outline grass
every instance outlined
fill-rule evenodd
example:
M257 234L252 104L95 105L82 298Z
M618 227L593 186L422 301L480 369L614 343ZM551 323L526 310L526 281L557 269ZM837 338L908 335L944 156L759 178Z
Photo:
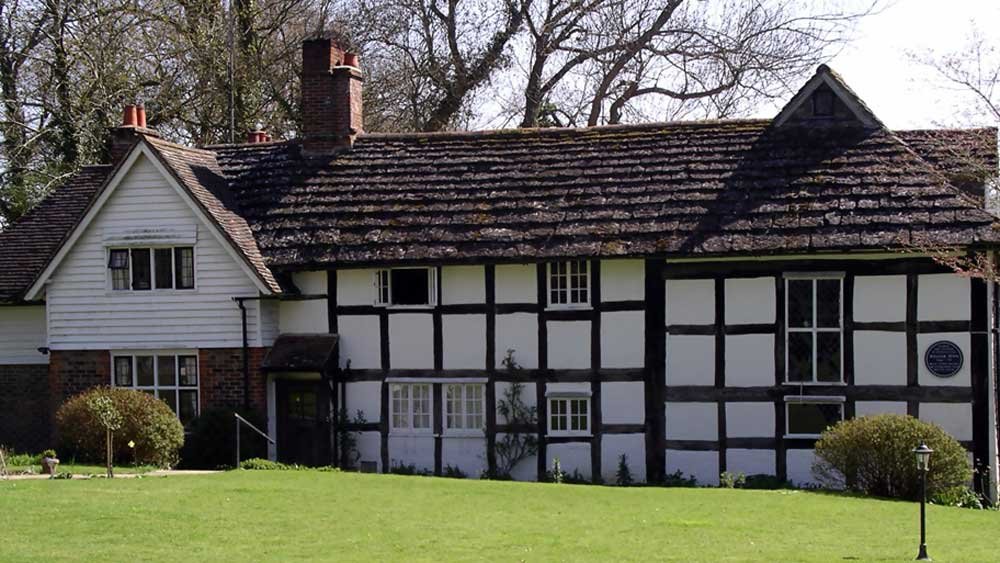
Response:
M718 489L623 488L480 481L308 471L240 471L209 475L78 481L0 481L0 561L174 561L178 560L249 561L331 560L384 561L611 561L911 561L916 554L918 508L915 504L797 491L757 491ZM929 510L929 551L936 561L996 561L996 530L1000 529L1000 513L931 506Z
M103 475L107 472L104 465L87 464L70 462L68 463L59 463L57 470L58 473L71 473L75 475ZM119 466L115 465L114 470L115 474L125 474L146 473L157 469L153 466ZM30 465L9 465L7 469L9 473L14 474L29 472L38 474L42 472L39 464L32 464Z

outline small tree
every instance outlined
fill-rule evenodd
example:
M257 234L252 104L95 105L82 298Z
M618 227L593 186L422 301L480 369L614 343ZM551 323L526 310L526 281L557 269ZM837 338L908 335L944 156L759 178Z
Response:
M526 404L522 398L523 384L515 380L504 392L502 399L497 402L497 409L509 429L496 443L495 450L497 459L495 474L491 477L509 478L513 470L522 461L538 453L538 440L534 430L537 424L537 408ZM508 372L516 376L521 369L514 358L514 350L509 349L502 363ZM532 429L526 433L525 429Z
M87 404L94 417L104 429L106 434L106 444L105 448L106 468L108 478L113 478L113 432L119 430L123 424L123 418L110 397L102 395L93 395L88 397Z
M622 453L619 457L618 466L616 474L616 484L619 486L630 486L634 484L634 480L628 463L626 454Z

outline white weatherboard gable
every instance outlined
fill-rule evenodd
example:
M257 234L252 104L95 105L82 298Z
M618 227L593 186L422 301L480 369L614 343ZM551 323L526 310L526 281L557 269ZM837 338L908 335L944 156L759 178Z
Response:
M342 315L338 317L339 351L339 361L341 369L349 366L354 369L381 369L380 326L380 318L376 315Z
M589 369L591 365L591 331L592 323L585 321L549 321L547 326L548 338L548 368L553 369Z
M777 474L776 467L776 455L774 450L742 449L728 449L726 452L727 471L731 473L741 473L744 475L754 475L758 474L773 475Z
M970 364L971 358L970 333L929 333L917 335L918 383L923 386L971 386L971 369ZM929 345L942 340L953 342L960 348L963 356L963 365L957 374L951 377L943 378L932 374L927 368L925 362L925 354Z
M858 322L898 322L905 321L906 315L906 275L879 275L877 276L856 276L854 282L854 300L853 304L854 320Z
M774 335L768 334L752 334L748 335L726 335L725 359L726 385L730 387L759 386L767 386L774 385L775 378Z
M762 324L775 322L776 304L776 282L774 277L760 277L758 278L729 278L725 280L725 321L726 325L741 324Z
M972 424L972 408L970 403L920 403L919 416L921 420L935 424L939 426L957 440L964 441L971 441L973 437Z
M685 325L710 324L714 323L715 307L715 279L673 280L666 280L666 321L668 325Z
M773 437L775 429L775 408L773 403L767 402L728 402L725 407L726 411L726 436L731 438L736 437L746 437L750 438L761 437Z
M718 408L716 403L700 402L665 402L665 435L667 439L682 440L717 440L719 436L718 427Z
M714 385L715 377L715 341L714 336L695 335L668 335L666 339L666 369L665 377L667 385Z
M601 327L601 363L603 368L638 368L643 366L645 349L645 315L643 311L602 312Z
M297 333L329 333L327 299L312 299L310 300L300 300L280 301L279 306L279 329L282 334Z
M434 369L433 319L431 314L396 314L388 316L390 352L389 361L391 369ZM380 340L376 340L370 345L376 345Z
M495 269L495 290L497 303L537 303L538 298L537 279L537 270L535 264L517 264L513 265L497 265Z
M666 474L671 475L679 470L685 478L692 476L697 479L697 485L704 486L717 486L719 481L719 455L717 451L703 451L673 450L669 449L665 452Z
M375 269L342 269L336 271L337 281L337 305L342 306L373 305L375 301L374 279Z
M601 384L601 408L603 424L642 424L645 420L645 387L643 382L605 382Z
M442 304L448 305L455 304L478 304L485 303L485 269L481 266L444 266L441 270L441 280Z
M516 363L526 369L536 369L538 365L538 324L537 315L533 313L515 313L511 314L496 315L496 346L495 353L496 367L502 369L508 350L513 350L513 356Z
M906 362L906 334L901 332L867 331L855 331L854 336L855 378L855 385L907 385Z
M643 260L602 260L601 265L601 300L605 302L626 301L640 301L644 299L645 287L645 266Z
M49 355L39 352L39 348L47 346L46 319L46 311L43 305L27 306L0 307L0 365L48 364Z
M443 369L475 369L482 370L486 368L486 315L442 315L442 337Z
M971 315L971 278L950 274L927 274L918 276L917 295L917 316L919 321L944 321L969 320Z
M855 404L855 417L868 416L882 414L898 414L903 415L907 414L907 403L904 401L857 401Z
M635 433L633 434L605 434L601 440L601 475L605 483L614 484L616 480L620 457L623 453L626 457L625 461L632 476L634 482L641 483L646 481L645 442L645 434Z

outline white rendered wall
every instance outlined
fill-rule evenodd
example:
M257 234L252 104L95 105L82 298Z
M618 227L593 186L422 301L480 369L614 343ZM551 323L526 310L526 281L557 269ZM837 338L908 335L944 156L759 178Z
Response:
M378 381L362 381L360 382L348 382L344 384L344 402L346 413L352 421L358 412L361 411L366 422L373 423L381 422L381 391L382 383Z
M537 316L533 313L515 313L509 314L496 315L496 346L495 353L496 367L501 368L508 350L514 350L514 359L522 367L528 369L534 369L538 367L538 323Z
M378 473L383 471L381 460L381 434L377 431L367 431L359 433L357 445L358 451L360 458L359 462L372 462L376 464Z
M31 364L47 364L49 355L38 352L38 348L47 346L46 329L46 317L44 304L34 306L0 307L0 365Z
M485 303L485 269L481 266L443 266L441 272L441 280L442 304L448 305L455 304L478 304Z
M787 479L797 486L810 485L815 483L815 479L812 474L811 468L815 458L814 450L810 449L788 449L786 452L786 461Z
M907 385L906 360L906 334L902 332L864 331L856 331L854 335L855 385Z
M620 456L625 453L629 470L635 482L646 482L645 434L605 434L601 440L601 474L605 483L615 484Z
M601 327L601 363L603 368L639 368L644 366L645 342L645 315L643 311L602 312Z
M280 301L279 306L279 329L282 334L297 333L329 333L328 307L326 299L314 299L312 300L300 300Z
M714 385L715 379L715 337L702 335L667 335L666 340L666 368L665 373L666 385L670 386L679 385Z
M969 320L971 316L971 280L967 277L963 277L953 274L929 274L918 276L917 307L917 316L919 321L952 320Z
M719 453L715 451L702 451L672 450L668 449L665 453L665 468L668 475L680 471L684 477L695 476L698 486L717 486L719 481Z
M602 302L627 301L640 301L644 299L645 281L644 262L640 260L602 260L601 265L601 298Z
M643 382L603 382L601 386L601 410L603 424L641 424L645 422L645 398Z
M588 321L549 321L547 325L548 345L548 368L553 369L589 369L591 365L591 331L592 323Z
M342 306L365 305L373 305L375 301L374 284L374 269L343 269L337 271L337 305Z
M665 435L668 440L706 440L713 441L718 439L718 410L717 403L677 402L665 402Z
M342 315L338 317L339 351L339 362L341 368L346 368L349 362L350 367L354 369L381 369L381 348L380 321L378 315Z
M391 369L433 369L434 365L433 342L433 319L432 314L393 314L388 316L390 353L389 361ZM373 344L380 342L376 340Z
M476 369L481 370L486 368L486 315L443 315L442 320L442 339L443 369Z
M918 359L918 381L921 386L971 386L970 349L970 333L930 333L917 335ZM938 377L927 370L924 359L927 348L932 344L941 340L950 341L957 345L962 352L964 361L962 366L958 373L954 376L946 378Z
M535 264L524 264L522 265L497 265L495 271L496 277L495 281L496 303L537 303L537 272Z
M537 396L536 385L532 382L523 382L520 396L525 405L529 407L537 407ZM495 384L495 393L497 404L501 401L505 399L505 395L513 383L498 381ZM497 414L497 424L506 424L507 422L498 411ZM501 380L504 373L499 372L496 377Z
M774 334L750 334L748 335L728 335L724 338L726 343L725 352L726 363L725 368L725 382L727 387L761 386L773 386L775 381Z
M765 474L766 475L776 475L776 455L774 450L736 449L727 449L726 456L727 471L731 473L741 473L745 475Z
M725 321L726 325L735 324L762 324L775 322L776 303L775 290L776 283L774 277L762 277L758 278L734 278L725 280Z
M903 401L857 401L855 404L855 416L857 417L881 414L898 414L903 415L907 414L907 403Z
M262 346L271 346L274 342L280 333L280 302L274 299L266 299L259 302L260 321Z
M854 298L853 309L855 322L896 322L905 321L906 313L906 275L885 275L883 276L856 276L854 283Z
M714 323L715 306L714 294L715 281L711 279L696 279L692 280L666 280L666 323L680 325L709 324Z
M327 281L327 271L316 271L296 272L292 273L292 280L295 285L303 295L317 296L320 295L327 295L328 286Z
M520 461L511 472L511 477L516 481L536 481L538 474L537 469L538 457L534 455ZM497 441L500 442L507 434L500 432L497 435Z
M446 435L442 440L442 472L448 466L456 467L466 474L468 478L478 478L487 467L486 458L486 446L485 439L481 437L459 437Z
M965 403L920 403L919 414L920 419L937 425L947 432L956 439L962 441L972 441L972 411L971 404Z
M763 402L727 402L726 407L726 436L730 438L737 437L755 438L760 437L773 437L775 429L775 409L773 403Z
M561 470L567 474L571 474L575 471L587 479L591 479L592 474L591 453L590 443L578 442L562 443L548 444L546 451L548 461L546 467L550 472L554 466L554 460L558 458L561 466Z
M388 440L390 467L401 465L415 465L418 470L432 472L434 471L434 436L430 434L420 436L405 434L401 435L390 432Z

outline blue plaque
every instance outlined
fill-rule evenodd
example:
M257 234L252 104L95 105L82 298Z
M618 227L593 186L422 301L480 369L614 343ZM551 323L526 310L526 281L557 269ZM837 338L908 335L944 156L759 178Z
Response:
M925 366L933 375L944 378L952 377L960 371L963 365L964 361L963 355L961 349L954 342L942 340L932 343L927 349L924 356Z

